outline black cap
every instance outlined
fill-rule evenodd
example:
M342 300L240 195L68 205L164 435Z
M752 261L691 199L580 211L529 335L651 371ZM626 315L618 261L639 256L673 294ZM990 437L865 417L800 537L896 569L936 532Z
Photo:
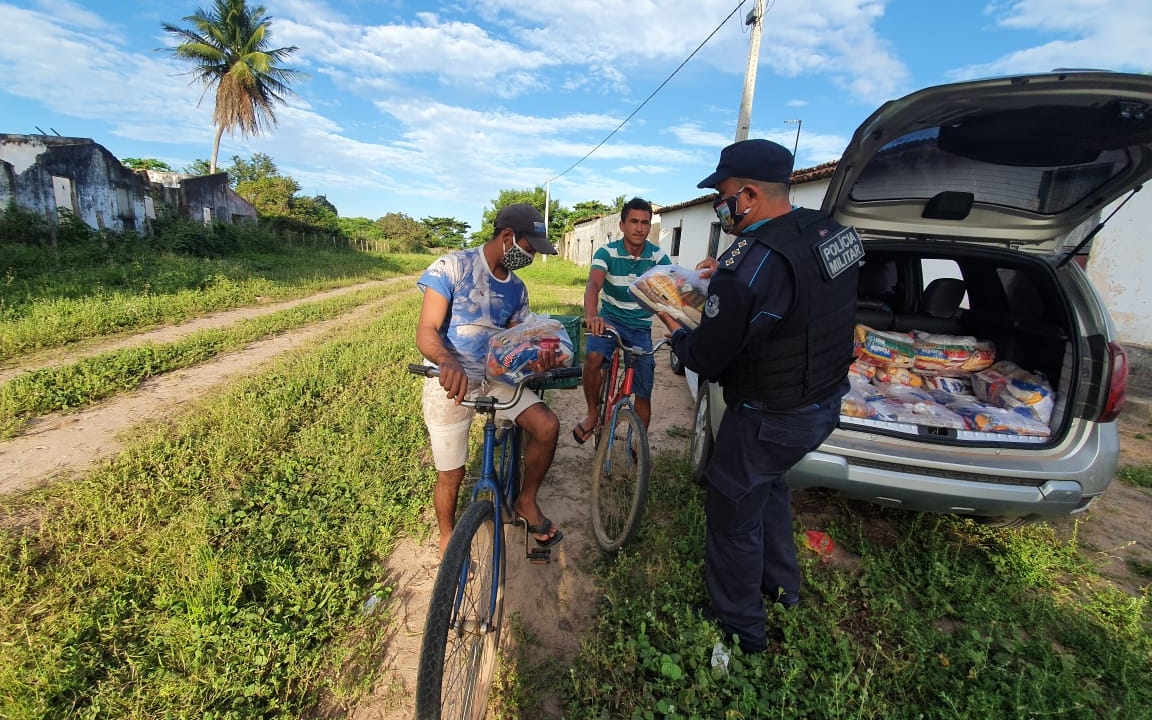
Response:
M788 149L772 141L761 139L751 139L733 143L722 150L716 171L700 182L697 188L715 188L726 179L733 177L777 183L789 183L792 175L794 158Z
M547 254L557 254L556 248L549 242L544 218L536 208L528 203L506 205L498 213L495 220L495 228L497 232L506 228L510 228L518 235L527 237L531 245L538 253Z

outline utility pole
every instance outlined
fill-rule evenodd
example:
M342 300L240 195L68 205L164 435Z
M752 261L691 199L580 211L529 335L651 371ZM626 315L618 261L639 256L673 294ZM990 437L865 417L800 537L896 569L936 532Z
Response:
M751 25L750 43L741 104L739 114L735 141L740 141L748 139L752 103L755 85L758 64L762 21L764 9L764 0L755 0L753 9L746 16L745 25Z
M544 215L546 238L550 241L548 237L550 233L550 220L549 216L550 202L550 185L551 181L550 180L546 182L546 197L544 211ZM546 262L548 255L543 255L543 261Z

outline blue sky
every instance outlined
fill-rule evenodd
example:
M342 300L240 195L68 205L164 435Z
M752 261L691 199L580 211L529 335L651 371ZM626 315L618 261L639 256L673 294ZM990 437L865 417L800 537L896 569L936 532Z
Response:
M748 55L749 32L743 21L754 0L562 0L540 4L516 0L458 0L439 3L396 0L266 0L274 47L298 45L290 64L310 76L295 86L299 95L277 110L279 125L263 137L224 136L219 162L263 152L302 185L302 195L326 195L343 216L377 218L389 212L459 218L475 228L501 190L545 186L563 204L638 195L665 206L700 196L695 183L712 171L720 149L734 139ZM837 159L855 128L878 104L924 86L970 78L1077 66L1147 73L1151 67L1152 5L1148 0L999 0L992 2L908 0L769 0L764 20L750 133L793 147L799 127L798 169ZM178 24L209 0L146 2L139 0L0 0L0 132L92 137L118 157L155 157L179 170L212 151L212 97L182 74L187 68L156 49L171 43L160 24ZM635 115L588 158L582 160L635 111Z

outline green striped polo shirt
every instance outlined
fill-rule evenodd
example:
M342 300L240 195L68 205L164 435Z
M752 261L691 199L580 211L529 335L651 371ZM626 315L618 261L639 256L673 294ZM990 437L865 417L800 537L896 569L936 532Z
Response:
M651 315L633 298L628 289L640 275L657 265L671 265L671 258L658 246L647 240L640 257L633 257L626 248L624 239L621 238L598 249L594 254L591 265L593 269L599 268L605 272L605 280L601 293L600 314L608 320L634 327L651 327Z

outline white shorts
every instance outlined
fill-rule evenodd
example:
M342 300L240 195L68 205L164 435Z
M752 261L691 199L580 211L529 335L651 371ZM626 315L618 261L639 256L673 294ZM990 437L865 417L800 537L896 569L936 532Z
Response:
M456 404L455 400L449 399L438 378L426 378L423 388L422 399L424 418L429 434L435 468L439 471L454 470L464 466L467 460L470 427L476 412L473 408ZM515 391L513 387L500 383L474 383L469 384L469 397L484 395L496 396L502 403L510 400ZM497 411L496 417L513 421L527 408L543 400L532 391L525 389L516 405L507 410Z

